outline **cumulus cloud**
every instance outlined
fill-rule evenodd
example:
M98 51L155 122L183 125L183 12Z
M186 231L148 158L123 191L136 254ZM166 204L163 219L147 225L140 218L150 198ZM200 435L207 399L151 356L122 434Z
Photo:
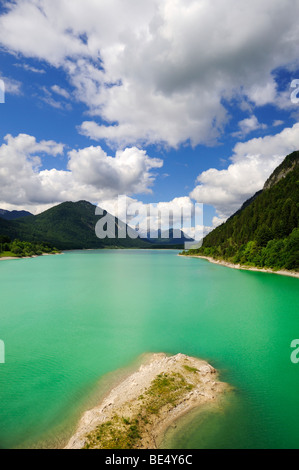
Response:
M150 170L163 167L163 161L156 158L150 158L145 151L135 147L126 149L122 151L117 151L115 157L110 157L101 148L92 146L81 150L72 150L69 154L69 160L68 167L71 171L75 180L82 184L86 184L99 188L106 188L111 190L116 194L138 194L151 192L150 188L153 184L155 176Z
M256 116L252 115L251 117L247 118L244 119L239 122L238 125L240 129L238 132L233 133L233 136L241 138L254 131L260 129L266 129L268 125L260 123L259 122Z
M71 150L68 154L68 170L58 170L54 168L50 170L41 170L42 164L42 159L49 155L53 156L62 155L64 150L64 145L53 141L36 141L35 137L23 133L15 137L8 135L4 138L4 143L0 147L0 204L3 209L26 208L34 212L39 211L64 201L85 199L96 202L103 198L111 198L121 193L127 194L150 193L156 175L151 170L163 167L163 162L158 159L150 158L145 151L135 148L128 148L122 151L118 151L114 157L110 157L99 147L91 147L79 150Z
M223 170L219 170L212 168L200 174L197 179L198 184L189 196L200 202L214 206L217 210L218 216L214 221L215 224L219 224L225 220L234 212L239 209L243 202L252 196L258 191L262 189L265 182L270 175L274 170L282 161L286 155L299 148L299 124L297 123L291 128L285 128L282 132L275 135L252 139L246 142L239 142L234 148L234 153L230 160L232 161L228 168Z
M14 138L8 134L4 139L5 143L0 146L0 199L3 204L6 203L17 206L30 203L43 203L43 199L42 182L39 175L39 170L41 166L41 154L49 154L55 156L63 153L63 145L57 143L52 141L45 141L37 142L34 137L25 134L21 134Z
M0 18L0 42L8 51L44 60L56 67L63 67L78 99L86 104L93 119L84 121L79 131L95 140L105 139L112 145L126 146L141 143L163 143L175 147L188 140L193 145L200 143L212 143L221 135L228 118L223 102L241 96L257 107L273 103L281 107L292 106L290 99L279 93L272 72L279 67L294 67L298 65L299 3L292 0L254 0L247 2L232 0L149 0L143 3L132 0L114 0L97 2L93 0L16 0Z

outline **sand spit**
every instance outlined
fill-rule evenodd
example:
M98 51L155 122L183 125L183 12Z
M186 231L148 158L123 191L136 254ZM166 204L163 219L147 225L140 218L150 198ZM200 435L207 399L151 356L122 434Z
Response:
M180 354L170 357L163 353L151 355L148 362L140 366L139 370L131 375L110 391L99 406L84 413L80 421L76 432L68 442L66 449L95 448L130 448L153 449L158 448L166 430L174 421L194 408L209 402L215 402L229 386L218 381L216 370L206 362L199 359Z
M230 263L226 261L220 260L215 259L211 257L202 256L198 255L190 255L186 256L186 255L179 254L179 256L183 256L191 258L196 258L205 259L214 264L216 264L231 268L236 269L251 271L267 273L276 274L293 277L298 278L299 278L299 272L294 271L280 270L276 271L269 268L259 268L243 265Z

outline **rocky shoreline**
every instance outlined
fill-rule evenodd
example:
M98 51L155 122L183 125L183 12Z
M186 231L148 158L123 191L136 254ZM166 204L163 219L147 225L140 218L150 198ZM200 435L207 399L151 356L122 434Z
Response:
M105 449L125 448L152 449L157 449L167 429L180 417L195 408L207 403L216 402L230 386L218 381L217 371L206 362L199 359L180 354L170 357L163 353L150 355L148 361L140 366L139 370L131 375L111 390L97 407L85 412L80 421L76 431L67 444L66 449L96 448Z
M191 258L196 258L208 260L209 262L223 266L235 269L245 270L250 271L268 273L273 274L277 274L292 277L299 278L299 272L283 270L280 270L276 271L269 268L260 268L243 265L239 264L235 264L222 260L218 260L211 257L204 256L198 255L187 255L179 254L179 256L183 256Z

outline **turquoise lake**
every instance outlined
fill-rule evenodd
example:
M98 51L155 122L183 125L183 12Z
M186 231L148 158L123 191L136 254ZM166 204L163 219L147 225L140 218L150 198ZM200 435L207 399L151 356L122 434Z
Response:
M220 410L206 410L183 419L176 430L167 433L164 447L184 448L299 448L299 366L291 363L291 341L299 337L299 279L276 275L236 270L211 264L205 260L178 257L176 251L103 250L96 251L68 252L62 255L0 262L0 339L5 342L6 364L0 364L0 448L63 446L74 429L82 411L96 404L99 396L122 369L133 367L143 353L162 352L172 354L181 353L206 359L221 372L220 378L235 388L224 400Z

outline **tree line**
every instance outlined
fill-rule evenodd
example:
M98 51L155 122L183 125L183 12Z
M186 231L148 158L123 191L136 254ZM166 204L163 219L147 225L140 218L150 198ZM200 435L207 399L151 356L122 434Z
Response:
M276 269L299 270L299 169L298 164L289 172L284 171L286 164L298 162L298 151L281 166L280 171L285 173L277 183L257 194L249 204L245 203L242 209L224 223L206 236L200 249L190 251L184 254L197 254L225 260L238 264Z
M6 236L0 236L0 257L8 256L9 257L26 257L39 256L43 254L52 254L60 252L55 248L46 243L40 242L33 242L21 241L17 239L13 240Z

